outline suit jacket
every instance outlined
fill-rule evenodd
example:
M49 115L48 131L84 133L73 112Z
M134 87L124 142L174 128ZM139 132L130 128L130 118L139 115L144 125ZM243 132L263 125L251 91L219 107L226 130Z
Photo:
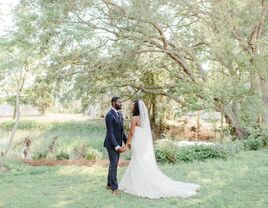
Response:
M126 135L124 131L123 124L123 117L121 113L119 111L119 116L112 108L106 115L105 117L106 129L107 130L106 135L104 142L104 147L109 148L114 148L119 145L120 146L122 146L123 140L125 144L127 140L127 139Z

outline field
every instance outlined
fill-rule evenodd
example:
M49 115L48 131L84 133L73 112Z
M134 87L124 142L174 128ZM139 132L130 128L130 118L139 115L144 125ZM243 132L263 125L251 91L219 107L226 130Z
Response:
M268 162L267 158L268 154L267 150L242 152L231 160L209 160L205 162L183 163L176 165L164 165L160 166L163 171L171 177L177 180L193 182L200 184L202 188L197 196L187 199L176 198L152 200L140 198L123 193L120 197L114 197L110 192L105 189L106 177L107 168L96 166L92 167L74 166L34 167L14 161L8 161L11 172L7 173L0 173L0 207L7 208L61 208L90 208L105 207L109 208L122 207L130 208L143 207L157 207L198 208L249 208L253 207L263 208L268 207ZM121 178L125 168L119 168L119 179Z
M57 141L60 145L59 149L60 148L66 151L74 145L80 142L87 142L90 146L92 148L96 149L102 153L104 158L107 157L106 151L103 147L103 143L105 135L105 124L103 120L86 120L80 116L74 117L77 119L70 118L65 115L61 118L58 114L53 117L49 116L43 117L37 117L23 118L17 131L14 140L14 144L12 149L10 155L15 156L21 156L23 149L23 143L25 138L28 136L32 143L31 146L31 152L40 151L44 151L48 146L51 142L53 138L57 137ZM1 150L7 141L9 136L10 131L13 126L13 121L4 119L0 123L0 147L2 146Z
M7 208L90 208L105 207L109 208L122 207L147 207L210 208L249 208L253 207L258 208L263 208L268 207L268 149L263 149L256 151L243 151L233 156L226 159L210 159L203 162L199 161L189 162L181 162L173 164L158 164L163 172L174 179L189 182L197 183L201 185L201 189L197 196L188 199L174 198L164 198L156 200L152 200L145 198L140 198L123 193L118 197L114 197L109 191L105 189L107 173L107 163L98 163L90 167L81 165L49 166L41 166L35 167L13 159L19 155L23 147L23 139L28 136L32 139L32 151L44 148L41 144L46 144L45 141L57 136L62 148L68 150L68 147L77 141L85 141L89 142L91 147L100 151L103 155L103 161L107 158L106 152L102 145L105 134L105 127L103 121L89 121L47 122L41 123L37 121L30 121L23 119L16 135L16 136L9 160L7 162L11 172L0 172L0 207ZM1 145L8 136L12 123L8 121L1 122ZM126 167L121 166L118 175L119 181ZM121 155L124 160L129 157L129 153Z

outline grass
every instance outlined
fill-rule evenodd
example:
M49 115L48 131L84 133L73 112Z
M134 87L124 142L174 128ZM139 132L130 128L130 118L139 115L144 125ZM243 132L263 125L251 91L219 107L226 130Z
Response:
M23 147L23 143L24 138L28 136L32 141L32 146L31 151L34 152L38 144L41 144L41 149L44 142L45 144L47 140L57 136L61 144L65 146L69 146L72 143L79 141L86 141L90 143L91 147L100 151L105 155L103 144L104 139L105 135L105 124L103 120L81 121L54 122L47 122L43 123L32 120L22 120L18 129L15 135L14 143L12 151L14 155L22 153ZM0 138L9 138L10 130L15 122L11 121L0 122ZM0 147L0 152L2 149L0 145ZM40 147L37 148L40 149Z
M22 119L15 135L15 137L10 155L16 156L20 156L23 149L23 143L24 139L28 136L32 141L31 152L39 151L45 148L47 148L45 144L54 137L58 137L59 143L66 149L70 148L72 144L76 143L80 141L85 141L89 143L91 148L96 149L107 159L106 151L103 147L103 142L105 137L106 129L104 120L73 121L57 122L53 121L45 122L40 122L33 120L28 120ZM1 144L1 138L9 138L10 132L14 124L14 121L4 121L0 123L0 151L3 151L4 147ZM126 154L122 157L126 159L129 158L129 154ZM126 121L125 123L126 127L128 125Z
M7 208L18 208L22 207L35 208L64 208L90 208L105 207L109 208L118 207L164 207L193 208L197 207L212 208L235 208L268 207L268 161L267 159L268 153L267 149L265 150L242 152L225 160L210 159L203 162L194 161L189 163L161 164L160 167L167 175L177 180L197 183L201 185L200 193L196 196L188 199L174 198L170 198L154 200L140 198L123 193L119 198L114 197L105 189L107 173L107 168L95 167L62 166L50 167L33 167L14 160L9 160L7 165L11 168L11 172L5 173L0 173L0 207ZM21 125L16 134L13 151L20 152L24 146L20 143L26 136L30 136L33 142L33 152L37 148L44 148L44 142L58 135L60 142L68 148L74 141L88 141L92 147L102 152L104 156L108 156L103 146L103 142L105 135L105 127L103 121L70 121L62 123L58 122L50 122L42 123L34 121L26 121L22 120ZM0 123L0 138L8 138L13 123L9 121ZM119 168L118 177L120 180L126 168ZM124 153L121 158L126 158L130 156L129 153Z
M107 169L100 167L57 166L53 167L32 167L13 160L7 162L12 171L8 173L0 173L0 207L7 208L62 208L95 208L105 207L109 208L118 207L132 208L141 207L147 207L208 208L263 208L268 207L268 151L265 150L242 152L231 159L225 160L208 160L204 162L182 163L174 165L161 165L160 168L169 176L177 180L186 181L201 184L201 189L198 195L194 197L186 199L178 198L169 198L153 200L145 198L140 198L123 193L120 197L114 197L109 191L105 190ZM119 168L118 178L120 179L126 168Z

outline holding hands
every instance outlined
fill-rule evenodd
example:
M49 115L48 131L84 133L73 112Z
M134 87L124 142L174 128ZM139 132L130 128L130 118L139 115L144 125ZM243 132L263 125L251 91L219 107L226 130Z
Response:
M122 153L126 151L125 146L124 147L120 147L116 150L120 153Z
M127 149L131 149L131 144L128 143L126 144L122 147L124 153Z

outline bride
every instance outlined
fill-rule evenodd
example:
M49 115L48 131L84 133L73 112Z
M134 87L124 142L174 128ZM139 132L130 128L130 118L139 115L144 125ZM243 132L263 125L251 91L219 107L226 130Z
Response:
M189 197L196 194L200 186L196 184L186 183L178 181L173 180L160 171L157 165L154 152L153 145L151 130L147 109L143 101L142 100L138 100L133 103L132 111L133 115L130 126L130 131L127 142L125 147L129 147L131 150L131 160L124 174L122 179L119 184L119 189L127 193L143 197L153 198L168 197Z

